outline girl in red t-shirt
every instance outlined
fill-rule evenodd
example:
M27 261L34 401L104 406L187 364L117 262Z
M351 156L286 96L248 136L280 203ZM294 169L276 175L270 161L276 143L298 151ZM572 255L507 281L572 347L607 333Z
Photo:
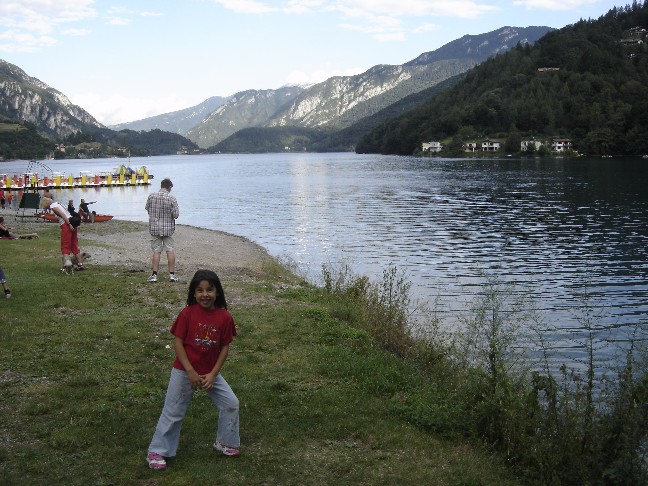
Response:
M161 414L152 440L148 449L147 461L151 469L166 469L166 458L175 456L179 441L181 425L195 390L202 389L208 394L219 411L218 428L213 448L228 456L240 456L239 415L239 400L220 373L228 354L230 344L236 334L235 322L228 310L222 285L215 272L208 270L197 270L190 284L186 306L179 314L170 330L175 337L174 346L176 356L171 373L163 410Z

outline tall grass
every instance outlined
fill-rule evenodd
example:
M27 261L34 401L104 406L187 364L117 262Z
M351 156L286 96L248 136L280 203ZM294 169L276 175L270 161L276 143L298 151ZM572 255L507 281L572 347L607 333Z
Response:
M366 277L353 275L346 266L336 270L326 266L323 272L326 291L335 296L332 315L351 322L370 333L375 344L417 365L423 373L427 385L403 400L397 411L425 428L450 436L469 436L481 440L487 447L504 454L512 467L530 481L545 484L647 484L648 416L648 360L640 324L616 379L597 372L596 342L601 329L586 299L582 302L580 322L585 339L586 356L584 372L563 365L556 369L551 369L541 316L525 294L491 276L485 276L482 291L475 296L471 310L463 316L461 329L450 342L437 339L414 339L408 322L409 286L393 267L385 271L381 282L371 283ZM543 357L539 362L530 362L527 353L531 337L523 329L534 329Z

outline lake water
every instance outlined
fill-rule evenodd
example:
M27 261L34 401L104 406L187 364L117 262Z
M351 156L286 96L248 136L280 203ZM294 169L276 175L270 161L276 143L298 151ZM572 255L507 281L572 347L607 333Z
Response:
M484 272L526 290L542 313L551 333L555 359L578 357L585 337L582 324L585 300L599 329L597 339L602 350L615 341L623 342L639 327L648 328L648 159L540 159L462 160L346 154L289 154L170 156L130 160L133 168L145 165L155 177L150 187L61 190L54 194L62 203L71 198L97 201L95 209L122 219L146 221L145 202L149 192L158 190L161 178L170 177L182 212L178 223L220 230L247 237L265 247L272 255L297 262L304 274L317 281L323 263L348 264L357 273L380 279L383 270L395 264L412 284L413 299L435 302L442 320L451 327L484 282ZM81 171L104 172L127 161L123 159L44 161L52 171L75 175ZM26 171L28 162L0 163L0 174Z

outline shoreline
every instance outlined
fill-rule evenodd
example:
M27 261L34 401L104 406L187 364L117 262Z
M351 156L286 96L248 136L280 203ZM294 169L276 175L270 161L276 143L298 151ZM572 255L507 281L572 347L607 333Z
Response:
M276 262L263 247L244 237L221 231L180 224L177 224L174 236L176 260L176 274L184 280L189 280L195 271L201 268L209 268L221 275L260 274L268 263ZM122 265L132 272L150 272L152 252L147 222L114 219L107 222L88 224L82 224L79 229L79 242L81 250L92 255L88 261L89 265ZM46 228L54 228L56 224L31 218L25 219L16 216L15 209L0 211L12 232L19 233L39 232ZM160 263L160 274L164 276L167 272L166 257L163 253Z
M257 274L262 272L264 265L273 260L263 247L243 237L219 231L178 224L174 234L176 262L176 274L183 279L189 280L195 271L202 268L214 269L219 275L237 275L251 272ZM148 223L123 220L112 220L111 222L88 225L89 229L83 228L79 235L81 249L91 254L90 263L109 265L114 264L127 266L132 272L141 269L146 273L150 272L152 251L150 245L150 236L148 230ZM167 272L166 257L163 253L160 262L160 274L164 276ZM108 227L119 231L103 231L99 225L114 223Z

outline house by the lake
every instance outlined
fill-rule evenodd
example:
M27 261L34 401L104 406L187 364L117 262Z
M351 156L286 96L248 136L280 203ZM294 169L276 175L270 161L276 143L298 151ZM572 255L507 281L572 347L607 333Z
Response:
M534 151L538 151L543 144L541 141L537 140L522 140L521 143L521 151L524 152L531 150Z
M471 141L469 142L464 143L464 151L467 152L473 153L477 151L478 144L476 143L478 142Z
M494 140L493 140L488 139L483 141L481 145L483 153L484 152L490 152L499 151L501 148L501 142Z
M553 139L551 145L551 151L562 152L572 150L573 146L572 140L568 139Z
M537 140L534 138L520 141L520 152L537 152L544 146L552 151L560 153L573 150L573 143L571 139L565 138L556 138L549 140ZM482 141L468 141L463 143L463 149L465 153L488 152L498 152L504 149L504 145L503 141L494 139L485 139ZM421 143L421 149L423 153L441 153L445 148L442 142L436 141Z
M442 148L442 143L437 141L433 141L429 142L423 142L422 145L422 151L425 152L430 152L437 153L441 151L443 147Z

